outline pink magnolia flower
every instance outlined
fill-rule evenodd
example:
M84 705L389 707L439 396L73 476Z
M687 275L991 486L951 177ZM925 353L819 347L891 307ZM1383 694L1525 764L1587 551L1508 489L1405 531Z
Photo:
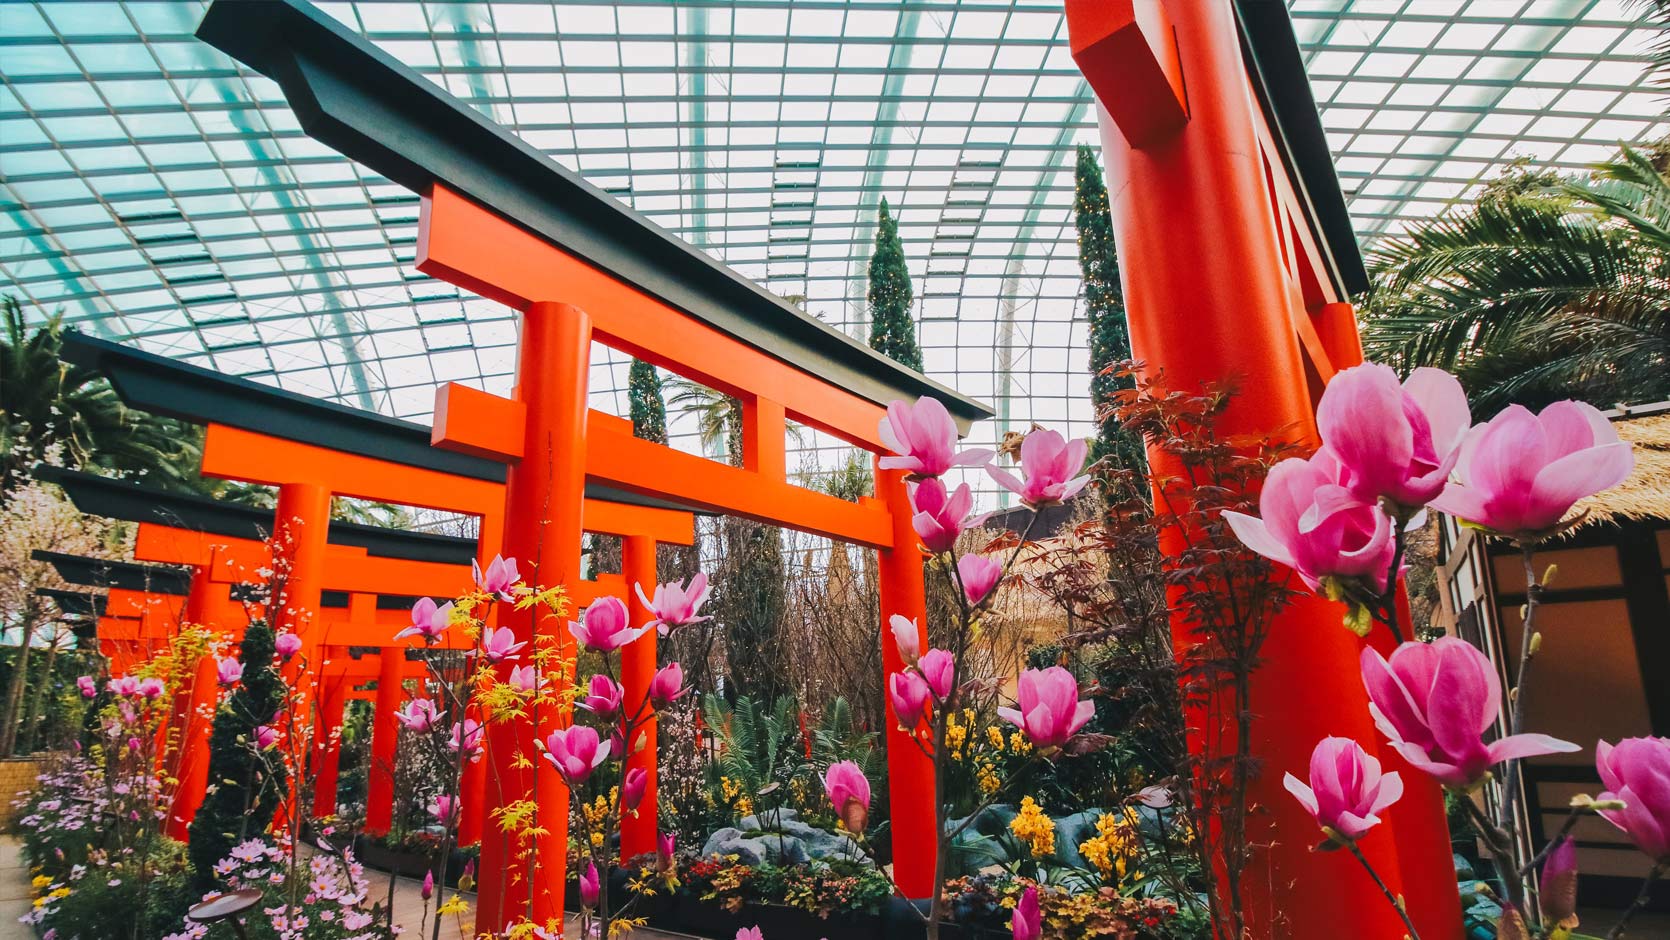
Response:
M579 893L582 906L588 909L595 908L598 902L600 893L600 879L598 870L594 862L588 862L587 869L579 878Z
M1348 841L1354 841L1381 821L1377 814L1402 797L1403 785L1398 772L1382 773L1380 762L1352 739L1341 737L1327 737L1318 743L1311 756L1308 785L1291 773L1285 774L1284 785L1322 827Z
M138 679L130 676L124 676L110 679L107 683L107 690L117 696L131 696L137 694L138 684Z
M971 606L978 607L989 597L1002 577L1003 567L1000 562L982 555L968 554L959 558L957 569L965 596Z
M243 673L243 665L234 658L228 657L217 659L217 676L220 684L230 686L240 681Z
M1431 775L1445 785L1460 788L1471 786L1483 777L1490 766L1506 760L1579 750L1579 746L1541 734L1517 734L1486 744L1481 736L1494 725L1501 708L1501 689L1497 674L1484 653L1459 638L1443 637L1429 643L1411 641L1401 644L1387 660L1370 647L1361 652L1360 664L1375 724L1409 763Z
M1013 940L1038 940L1042 935L1042 925L1038 891L1036 887L1029 885L1015 906L1011 922Z
M580 644L599 652L609 652L635 641L646 631L646 627L632 628L628 626L628 613L625 604L616 597L610 596L599 599L586 610L582 621L570 622L569 627L571 633Z
M950 696L955 669L955 660L950 652L942 649L932 648L921 656L917 667L937 700L943 701Z
M466 718L453 726L447 745L448 750L456 753L462 748L466 757L470 763L478 763L482 755L482 742L484 729L478 720Z
M1443 490L1469 430L1470 413L1465 393L1455 376L1436 368L1418 368L1400 385L1395 372L1385 365L1366 363L1341 371L1328 383L1317 409L1317 423L1323 439L1342 467L1339 482L1360 502L1374 504L1380 496L1409 511L1425 505Z
M527 645L527 641L517 642L512 628L507 626L489 629L483 637L482 652L488 662L495 663L514 661L519 658L518 651Z
M425 733L433 729L439 720L439 712L431 699L417 698L408 702L404 708L395 712L396 719L406 728L414 732Z
M1221 514L1243 544L1258 554L1294 569L1312 591L1320 590L1323 578L1363 578L1378 591L1384 590L1395 547L1391 521L1378 506L1358 501L1337 479L1338 466L1330 452L1322 451L1309 460L1291 457L1272 468L1260 493L1260 519L1230 510Z
M79 691L82 696L89 699L96 697L98 693L96 681L91 675L82 675L76 680L76 684Z
M1547 922L1569 928L1576 923L1576 897L1578 873L1574 840L1569 836L1563 836L1547 854L1538 878L1539 905ZM1561 934L1557 931L1552 936Z
M647 793L648 775L642 767L635 767L628 770L623 779L621 797L623 804L627 810L636 810Z
M1007 470L989 464L985 469L995 482L1017 495L1023 504L1034 508L1070 500L1090 482L1091 476L1082 473L1088 451L1087 442L1081 437L1068 441L1057 431L1045 429L1030 432L1021 444L1021 467L1025 477L1024 483Z
M657 864L660 869L666 870L671 867L676 848L676 837L674 833L669 832L658 835L657 846Z
M556 731L547 737L544 758L556 768L571 787L583 782L608 758L612 748L612 742L602 742L596 730L584 725L573 725L568 728Z
M459 800L453 796L442 794L433 798L429 804L428 811L433 816L444 826L450 826L454 818L459 805Z
M913 728L924 718L929 706L931 689L922 676L912 671L894 672L889 679L889 695L897 720L901 726L908 729Z
M928 550L936 554L951 550L960 534L966 529L982 524L989 514L971 515L972 493L967 483L959 484L955 490L948 490L943 482L936 478L929 478L911 486L909 496L913 508L912 527Z
M1061 665L1041 670L1031 669L1022 672L1018 681L1017 699L1018 709L1004 708L996 709L999 716L1021 728L1035 747L1046 750L1060 747L1075 735L1094 715L1096 705L1090 700L1079 700L1077 679Z
M908 665L915 665L920 656L921 642L921 632L914 620L895 614L890 617L890 628L901 660Z
M279 740L279 731L267 725L260 725L255 730L255 744L258 749L265 750L276 745Z
M421 636L428 644L437 641L447 628L454 605L451 601L439 606L430 598L424 596L414 603L411 611L412 625L395 634L394 638L398 640L413 635Z
M478 562L472 559L472 572L475 584L483 592L497 596L502 601L509 602L514 600L510 590L520 579L515 558L505 559L500 555L496 555L484 572Z
M608 716L617 712L621 707L624 693L622 687L616 682L606 675L599 673L592 676L589 683L588 695L578 703L580 707L600 716Z
M1520 405L1511 405L1486 423L1471 429L1455 469L1456 479L1430 504L1435 508L1493 531L1513 535L1532 535L1555 527L1579 500L1616 485L1628 477L1635 463L1630 444L1620 441L1615 428L1596 408L1582 402L1564 401L1551 404L1536 416Z
M665 708L686 694L688 690L684 688L684 678L681 665L677 662L672 662L658 670L652 678L648 691L652 706L658 709Z
M546 684L539 676L537 667L532 664L521 666L513 666L507 680L509 685L517 691L530 694L538 691Z
M734 940L765 940L761 927L755 926L756 927L739 928L735 936Z
M420 888L420 897L426 901L433 897L435 886L435 881L433 871L426 871L425 876Z
M1596 747L1596 766L1607 789L1598 799L1623 801L1624 809L1603 811L1601 815L1626 834L1641 851L1656 861L1670 860L1670 737L1638 737L1621 740L1616 746L1600 740Z
M652 614L653 619L645 627L655 627L661 635L667 635L672 628L708 621L711 617L698 615L699 610L709 597L710 591L706 574L698 571L685 585L676 581L659 584L655 587L653 597L646 597L640 583L633 586L639 599Z
M158 678L145 678L138 682L135 690L138 695L148 699L156 699L165 693L164 683Z
M937 477L954 467L984 465L992 459L991 450L975 449L956 452L957 432L955 424L944 405L936 399L924 396L912 405L900 399L890 403L878 430L882 443L899 456L882 456L879 461L881 469L901 469L918 478Z
M301 650L303 644L301 638L294 633L282 632L275 637L275 651L284 660L289 660Z
M831 764L822 777L827 796L846 829L853 834L862 833L866 827L871 794L869 781L858 764L852 761L843 761Z

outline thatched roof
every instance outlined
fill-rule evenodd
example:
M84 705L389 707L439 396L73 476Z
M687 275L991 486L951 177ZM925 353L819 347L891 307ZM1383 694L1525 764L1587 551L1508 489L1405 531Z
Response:
M1649 405L1635 406L1607 413L1615 425L1621 439L1634 443L1635 469L1622 484L1579 503L1577 508L1589 510L1588 522L1670 520L1670 401Z

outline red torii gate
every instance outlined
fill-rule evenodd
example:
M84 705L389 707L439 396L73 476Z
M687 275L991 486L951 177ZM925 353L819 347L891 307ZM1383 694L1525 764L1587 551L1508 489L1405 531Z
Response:
M1096 94L1114 232L1133 353L1181 387L1235 378L1242 392L1220 421L1228 434L1286 434L1315 445L1314 406L1326 382L1338 371L1363 361L1349 294L1369 286L1285 5L1257 0L1066 0L1072 54ZM1244 881L1253 929L1299 939L1403 936L1404 928L1350 857L1311 851L1313 823L1281 787L1283 771L1303 772L1314 744L1326 735L1350 735L1402 775L1407 795L1387 812L1390 833L1362 844L1393 891L1405 897L1423 938L1460 938L1462 924L1441 794L1435 783L1381 743L1370 719L1357 664L1360 642L1341 626L1338 605L1307 596L1274 623L1253 679L1253 753L1262 766L1247 797L1258 808L1248 840L1268 846ZM1390 633L1377 629L1369 642L1390 647Z
M213 4L196 35L278 81L309 134L422 196L418 269L508 305L523 314L517 382L512 400L496 400L452 386L438 402L435 443L508 461L505 554L540 559L543 583L571 583L579 574L580 535L587 526L580 497L588 482L819 534L881 550L882 623L893 613L923 621L923 572L901 473L877 473L878 499L855 504L793 486L786 480L785 421L791 419L875 453L884 450L876 429L889 400L935 395L964 427L992 411L893 362L782 301L626 209L337 23L302 3L271 1ZM744 406L744 468L723 465L623 434L606 422L588 422L587 384L593 340L730 394ZM540 884L531 884L531 866L488 839L483 846L479 928L493 930L525 908L539 924L562 914L568 795L552 768L498 768L511 785L503 799L535 798L545 833L535 846ZM896 881L913 898L930 894L935 850L932 766L888 717L888 737ZM536 727L495 728L502 756L567 718L550 714ZM534 638L530 616L505 617L522 641ZM886 670L899 669L895 650L878 623Z

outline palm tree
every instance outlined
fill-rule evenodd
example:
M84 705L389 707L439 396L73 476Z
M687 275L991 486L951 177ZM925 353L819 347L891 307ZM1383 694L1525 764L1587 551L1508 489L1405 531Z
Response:
M15 297L1 297L4 334L0 338L0 501L24 480L33 465L46 459L68 466L151 479L165 486L180 487L195 476L198 459L197 437L179 422L129 410L99 375L61 361L61 319L55 315L31 334Z
M1600 406L1670 398L1670 147L1661 144L1644 151L1625 146L1617 158L1596 168L1588 178L1567 180L1520 170L1492 185L1473 205L1414 227L1405 238L1386 244L1373 255L1374 283L1364 302L1364 343L1369 356L1401 367L1436 366L1456 371L1477 409L1492 410L1513 401L1535 407L1560 398L1578 397Z

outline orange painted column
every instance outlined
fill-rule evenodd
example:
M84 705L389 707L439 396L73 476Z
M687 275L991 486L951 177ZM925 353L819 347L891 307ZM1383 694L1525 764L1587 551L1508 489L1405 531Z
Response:
M320 643L323 631L318 624L332 495L327 487L312 483L288 483L280 485L275 514L275 562L282 562L277 572L283 581L280 595L273 601L270 615L276 632L292 632L302 640L302 648L284 669L284 677L289 687L288 709L293 716L289 723L304 740L283 744L299 764L307 759L316 683L325 649ZM291 777L292 800L304 768L297 766Z
M208 747L214 712L219 696L217 663L212 653L199 658L180 723L179 756L176 766L176 786L166 827L167 834L176 840L186 841L190 823L206 792L208 769ZM186 622L198 626L223 629L230 624L223 622L226 605L216 603L217 595L226 596L230 586L211 582L207 568L200 566L194 568L185 614Z
M1172 387L1192 389L1202 382L1235 381L1242 392L1219 422L1225 435L1291 433L1314 441L1314 422L1301 353L1292 324L1272 206L1265 184L1248 83L1230 3L1164 3L1174 29L1163 46L1178 57L1189 107L1186 124L1147 135L1134 146L1103 107L1101 124L1114 230L1135 356L1165 373ZM1402 937L1403 927L1388 904L1349 854L1312 852L1319 837L1314 822L1280 784L1285 771L1305 775L1313 746L1326 735L1352 736L1372 752L1380 749L1356 663L1361 642L1342 626L1338 604L1306 596L1273 623L1251 690L1252 750L1260 767L1247 795L1250 842L1261 847L1241 882L1252 935L1310 940ZM1196 746L1233 748L1233 716L1220 709L1200 709L1189 716ZM1403 890L1397 848L1390 835L1363 839L1362 847L1395 893ZM1422 862L1447 875L1452 869L1448 853ZM1178 647L1191 643L1189 624L1177 623ZM1205 728L1210 711L1224 715L1225 728ZM1080 16L1094 16L1098 6L1083 0ZM1162 456L1152 455L1161 474L1173 467Z
M526 407L524 457L509 467L506 496L504 555L516 558L527 582L543 585L571 584L579 578L583 524L587 390L590 364L591 320L585 312L569 304L533 303L523 316L515 399ZM498 832L487 833L482 840L477 930L498 930L526 911L539 926L562 916L570 794L558 775L533 744L569 721L570 715L548 708L524 721L487 724L487 810L532 797L538 805L537 823L546 834L536 839L532 857L521 856ZM535 641L536 633L555 637L562 675L545 677L561 692L572 679L575 643L560 618L536 619L536 611L504 610L501 618L520 641ZM518 751L532 761L532 770L516 767ZM509 665L500 664L501 679L508 675Z
M889 696L884 695L889 783L889 801L895 881L906 898L932 898L937 838L935 815L935 770L932 762L900 727ZM921 627L922 647L927 648L925 587L922 555L911 522L911 514L903 471L876 469L877 494L889 510L893 523L894 548L879 552L880 621L879 638L883 655L882 682L904 667L888 624L894 614L914 620Z
M368 781L365 831L373 836L387 834L392 826L394 779L399 731L399 724L395 714L403 703L404 693L400 672L404 661L404 647L384 647L380 654L378 685L374 706L372 724L371 762L368 771Z
M621 856L623 860L656 851L658 814L657 799L657 724L652 720L640 730L635 741L629 745L628 769L641 768L647 773L647 786L636 816L624 815L621 824ZM640 627L654 616L638 598L633 585L640 585L646 595L652 596L657 582L657 544L655 538L644 536L628 536L623 539L622 566L632 624ZM657 669L657 633L651 630L622 649L621 671L625 708L632 712L640 709L643 716L651 714L647 699L650 684Z
M314 731L317 744L314 751L318 764L315 770L312 812L314 818L323 819L336 815L341 743L340 737L345 711L346 693L353 681L341 676L323 681L324 689L317 724Z

